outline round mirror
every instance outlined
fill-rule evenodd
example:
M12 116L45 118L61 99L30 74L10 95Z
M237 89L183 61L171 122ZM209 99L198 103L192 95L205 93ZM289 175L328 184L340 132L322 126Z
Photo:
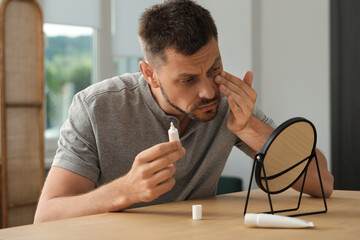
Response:
M259 188L266 192L269 190L269 193L274 194L279 193L286 190L290 187L303 175L310 160L313 156L315 150L316 140L316 131L314 125L309 121L300 117L288 120L275 129L265 143L256 157L258 160L263 161L263 170L261 164L256 164L255 175L255 179ZM264 169L267 181L267 187L265 182Z

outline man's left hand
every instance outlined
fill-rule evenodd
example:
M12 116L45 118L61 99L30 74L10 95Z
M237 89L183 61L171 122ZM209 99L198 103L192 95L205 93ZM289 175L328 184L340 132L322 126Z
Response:
M215 82L219 85L219 88L222 93L227 96L229 105L231 110L227 123L228 129L238 135L243 129L245 129L253 116L252 114L255 104L257 96L256 91L252 88L253 74L251 71L247 71L244 76L243 80L228 73L223 71L222 73L215 78Z

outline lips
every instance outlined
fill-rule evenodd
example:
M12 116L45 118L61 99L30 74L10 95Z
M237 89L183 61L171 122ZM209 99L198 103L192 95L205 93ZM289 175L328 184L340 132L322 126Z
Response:
M198 109L205 111L211 110L212 109L216 107L217 105L217 101L216 101L214 102L213 102L209 104L199 106Z

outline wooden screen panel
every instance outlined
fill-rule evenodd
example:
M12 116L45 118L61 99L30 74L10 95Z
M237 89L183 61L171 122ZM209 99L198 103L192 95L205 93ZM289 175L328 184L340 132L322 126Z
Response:
M9 2L6 8L4 19L4 30L6 34L4 34L5 54L5 63L6 81L5 90L6 92L5 99L7 103L37 103L42 100L39 98L42 86L38 85L39 74L43 74L39 70L39 64L43 64L38 61L38 59L43 56L37 56L41 54L38 50L41 35L36 34L38 22L38 17L37 12L34 11L34 5L31 1L17 0L9 1Z
M7 185L9 190L7 198L8 202L8 207L14 207L25 204L36 203L38 199L42 185L41 179L39 177L42 173L39 167L40 158L42 157L40 153L41 145L41 136L39 136L41 127L38 120L41 114L38 108L8 108L6 112L7 122L7 150Z
M14 226L27 225L32 223L33 221L37 205L38 204L31 204L29 205L19 206L15 208L9 208L8 210L8 214L7 225L10 226Z
M0 9L0 46L1 114L1 182L1 213L1 227L8 227L32 223L38 199L44 180L44 158L43 147L44 143L43 88L43 48L42 17L40 8L35 0L3 0Z

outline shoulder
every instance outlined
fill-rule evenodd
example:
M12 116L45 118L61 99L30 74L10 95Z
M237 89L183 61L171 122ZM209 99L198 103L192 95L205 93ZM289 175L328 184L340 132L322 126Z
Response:
M139 86L140 79L143 75L140 73L128 73L123 75L110 78L94 84L83 90L79 92L77 97L81 98L85 102L88 104L103 98L110 98L114 95L118 95L125 91L133 91L140 87Z

